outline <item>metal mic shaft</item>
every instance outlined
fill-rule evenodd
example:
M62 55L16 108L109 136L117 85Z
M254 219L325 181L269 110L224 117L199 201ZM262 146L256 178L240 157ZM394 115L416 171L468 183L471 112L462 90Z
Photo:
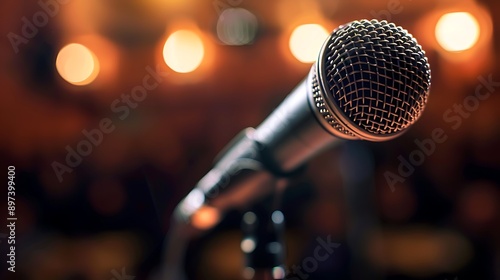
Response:
M276 178L290 173L322 150L344 140L386 141L399 136L420 118L427 101L430 84L430 69L425 53L412 35L402 28L385 21L369 20L360 20L344 25L334 30L324 44L308 76L256 130L248 129L231 143L210 172L202 178L195 188L179 205L176 212L183 220L189 221L193 215L201 209L215 215L230 207L251 201L265 191L267 186Z

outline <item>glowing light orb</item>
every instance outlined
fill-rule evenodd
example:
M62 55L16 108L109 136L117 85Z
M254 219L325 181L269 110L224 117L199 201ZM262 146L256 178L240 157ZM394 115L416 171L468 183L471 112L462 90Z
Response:
M56 59L56 68L60 76L70 84L81 86L89 84L94 81L99 73L99 61L92 51L83 45L74 43L72 43L62 48L59 52Z
M240 243L240 247L242 251L246 253L250 253L254 251L256 247L256 241L252 238L246 238Z
M327 30L320 25L316 24L306 24L297 27L292 33L290 38L289 45L291 51L294 57L301 62L306 63L310 63L315 62L318 56L321 47L329 34Z
M187 73L192 72L198 68L203 60L205 52L204 46L200 37L194 32L187 30L179 30L170 35L166 41L163 50L163 57L166 64L174 71L180 73Z
M470 13L464 12L455 12L446 14L441 17L436 25L435 32L436 39L443 49L452 52L458 52L467 50L473 47L479 39L480 29L478 22Z
M249 44L253 42L256 36L258 28L258 21L256 16L248 10L241 8L230 8L224 10L218 18L217 27L217 34L220 41L227 45L239 46Z

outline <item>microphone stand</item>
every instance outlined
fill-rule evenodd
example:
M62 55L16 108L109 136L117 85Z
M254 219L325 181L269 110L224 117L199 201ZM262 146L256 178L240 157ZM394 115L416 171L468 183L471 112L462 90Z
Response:
M171 224L171 226L165 238L163 261L164 265L162 265L158 276L153 279L160 280L168 280L172 279L185 280L187 279L184 271L184 262L187 248L191 239L195 236L194 228L189 225L174 219Z
M281 202L283 188L279 188L279 182L277 182L276 191L263 201L254 205L251 209L243 215L242 222L242 229L244 234L241 246L242 251L245 255L245 267L243 271L243 275L245 279L261 280L267 280L284 279L285 275L285 269L284 218L283 213L278 209Z
M280 204L281 196L281 192L275 192L271 196L260 203L256 203L252 208L243 215L241 228L243 232L243 239L240 247L245 255L245 267L242 272L245 279L262 280L273 280L285 278L285 270L284 217L282 212L276 208ZM184 222L174 219L166 238L164 253L164 265L157 280L186 280L184 265L187 248L191 240L204 232Z
M374 177L375 167L373 154L363 142L348 142L342 147L339 163L343 180L345 193L345 199L347 207L348 227L348 243L352 253L352 257L351 273L355 279L384 279L384 275L373 267L368 258L367 246L372 234L380 227L377 217L374 196L375 198Z
M247 206L271 193L271 202L254 205L253 211L257 214L258 223L254 228L249 224L244 226L245 234L253 237L260 242L255 243L255 252L247 252L248 268L256 264L253 275L247 274L252 277L264 277L260 274L271 276L273 273L276 278L253 278L257 279L283 279L285 275L283 261L284 257L283 232L284 217L282 213L276 209L279 203L281 191L285 187L286 181L281 179L289 175L295 175L296 171L289 174L276 174L269 171L268 166L273 164L262 158L261 147L253 138L254 129L249 128L243 131L222 153L217 165L223 165L222 169L230 169L233 175L228 180L225 185L217 186L217 193L208 197L209 201L186 216L185 210L191 211L190 205L185 200L179 204L174 213L171 226L165 240L163 252L163 263L158 274L156 280L187 280L184 269L185 254L190 241L216 225L227 209ZM257 253L271 249L269 256L262 260L269 259L271 264L261 265ZM205 224L201 227L195 227L196 221L202 221L206 219ZM210 215L198 215L202 210L210 209ZM226 181L218 177L219 181Z

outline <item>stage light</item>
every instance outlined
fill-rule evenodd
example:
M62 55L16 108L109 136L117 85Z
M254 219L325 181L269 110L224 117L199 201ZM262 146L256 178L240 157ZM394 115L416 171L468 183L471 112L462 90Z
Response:
M216 225L220 220L221 218L221 214L215 207L207 206L203 206L200 208L195 212L194 212L191 220L191 224L196 228L198 229L205 230L209 229Z
M276 279L285 279L286 273L285 269L283 267L277 266L275 267L273 267L272 272L273 278Z
M246 238L240 243L240 247L242 251L246 253L250 253L254 251L256 247L256 243L255 239L251 238Z
M230 8L224 10L219 16L217 24L217 34L220 41L227 45L240 46L249 44L254 41L258 27L258 21L255 15L246 9L240 8Z
M301 62L306 63L311 63L316 61L317 57L322 45L328 36L329 34L326 29L322 26L317 24L304 24L306 25L301 25L294 29L290 38L289 43L289 47L294 57Z
M166 64L174 71L180 73L188 73L197 69L203 60L205 52L203 43L200 37L194 32L187 30L179 30L170 35L166 41L163 50L163 57Z
M62 48L59 52L56 59L56 68L61 77L69 83L71 84L80 86L87 85L94 81L99 73L99 61L92 51L83 45L74 43L72 43Z
M276 224L282 224L284 221L284 216L282 212L278 210L277 210L272 213L272 221Z
M442 16L436 24L435 33L436 39L441 47L447 51L452 52L458 52L467 50L473 47L478 41L480 33L480 28L476 18L469 13L465 12L454 12L452 13L448 13Z
M255 272L254 268L248 267L246 267L243 271L242 276L246 279L254 279L255 273Z
M257 216L252 212L246 212L243 217L243 221L248 225L253 225L256 221L257 223Z

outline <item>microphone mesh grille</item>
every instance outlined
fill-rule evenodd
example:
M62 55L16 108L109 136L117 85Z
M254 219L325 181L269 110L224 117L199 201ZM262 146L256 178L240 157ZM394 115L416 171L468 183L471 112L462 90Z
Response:
M324 71L324 86L328 91L324 97L335 104L343 116L359 127L363 131L372 135L390 135L404 130L419 118L427 101L430 84L430 70L425 53L412 36L404 29L386 21L364 20L353 22L334 31L326 43L321 59L324 66L320 71Z

